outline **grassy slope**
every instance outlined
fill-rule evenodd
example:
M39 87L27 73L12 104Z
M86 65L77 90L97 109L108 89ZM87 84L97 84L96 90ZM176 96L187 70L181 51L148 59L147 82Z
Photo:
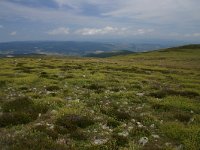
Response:
M47 57L39 58L12 58L0 59L0 144L2 148L7 149L115 149L165 149L171 149L180 148L197 150L200 146L200 105L199 101L200 97L200 48L187 47L173 49L115 57L107 59ZM138 141L143 137L147 137L148 141L143 147Z

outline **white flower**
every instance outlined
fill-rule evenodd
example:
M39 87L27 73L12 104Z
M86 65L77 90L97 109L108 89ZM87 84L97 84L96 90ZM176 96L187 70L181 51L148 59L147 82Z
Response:
M142 109L144 107L137 107L136 110Z
M130 126L128 127L128 131L130 131L134 128L131 126Z
M53 124L48 128L52 130L54 129L54 125Z
M168 142L164 144L167 146L168 147L172 145L172 144Z
M52 110L51 113L52 114L57 114L57 111L56 110Z
M136 95L141 97L144 96L144 93L137 93Z
M142 137L141 139L140 137L139 144L143 146L148 143L148 138L146 137Z
M41 117L41 113L40 114L39 112L38 117Z
M128 102L123 102L124 105L128 105Z
M139 124L138 127L140 128L145 127L141 124Z
M120 136L127 137L129 134L127 131L124 131L117 134Z
M109 130L109 127L106 125L102 125L102 129L107 130Z
M121 126L122 128L123 126L123 128L127 126L126 122L125 124L124 122Z
M66 142L64 138L61 138L56 141L58 144L65 144Z
M43 124L41 123L36 123L35 126L41 126Z
M131 120L134 124L136 121L135 119L131 119Z
M109 140L107 139L95 139L93 143L96 145L100 145L105 143Z

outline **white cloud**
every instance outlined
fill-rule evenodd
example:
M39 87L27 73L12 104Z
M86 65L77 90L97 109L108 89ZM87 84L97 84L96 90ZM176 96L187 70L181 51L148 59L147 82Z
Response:
M130 19L144 21L150 23L165 24L169 24L177 23L181 25L183 23L194 23L191 21L196 21L194 22L200 21L200 16L199 9L200 1L196 0L163 0L165 1L159 0L125 0L121 1L117 0L118 4L118 8L117 9L113 9L106 12L103 12L102 15L109 17L124 18L128 18Z
M199 38L200 36L200 32L196 32L198 33L170 33L169 36L178 38L182 39L180 38Z
M54 0L60 7L68 3L67 2L66 0Z
M96 0L83 0L85 1L81 0L52 0L55 2L61 7L67 5L73 8L77 8L81 7L81 5L87 4L91 4L95 5L102 6L109 4L110 4L112 3L107 0L100 0L102 1Z
M200 37L200 33L193 33L193 36L196 37Z
M103 28L86 28L80 29L75 32L76 34L87 35L98 35L113 34L121 34L126 33L124 32L128 29L124 28L120 28L108 26L107 26Z
M135 31L134 34L137 35L142 35L154 32L154 29L139 29Z
M10 33L11 36L15 36L17 33L18 32L14 31Z
M191 34L185 34L184 37L200 37L200 33L193 33Z
M116 24L109 18L99 18L99 17L83 15L84 14L79 13L79 10L65 9L56 9L40 8L30 7L22 5L11 3L7 1L3 0L3 1L0 0L0 18L7 18L7 20L13 20L13 18L23 18L30 21L35 21L41 23L43 23L60 24L60 26L63 26L63 24L68 24L72 25L76 24L81 25L83 24L84 25L92 26L99 25L99 26L107 24ZM78 7L74 4L75 6L73 7ZM78 6L78 1L77 4ZM70 19L70 23L69 21Z
M69 33L69 28L61 27L54 29L47 32L47 34L52 35L68 35Z
M138 36L144 36L148 35L155 38L160 38L168 36L168 38L177 38L178 36L186 39L189 37L195 39L195 40L200 38L199 34L200 32L199 28L200 22L200 8L199 10L200 0L124 0L115 0L114 2L110 0L53 0L58 7L48 7L48 5L43 5L40 7L33 7L30 5L22 3L15 3L10 0L0 0L0 19L18 22L23 19L25 23L22 25L29 27L31 22L33 22L33 26L30 27L38 31L37 36L41 36L44 32L44 27L54 26L58 26L62 27L66 25L67 27L72 28L72 31L60 29L56 29L46 32L50 35L63 35L69 34L74 36L75 38L79 39L79 35L85 35L83 38L88 38L86 35L98 35L106 37L110 35L111 39L115 35L120 34L122 38L127 37L133 38ZM180 35L172 34L173 35L168 34L174 32L180 33ZM34 23L40 24L38 26L34 26ZM21 32L21 28L16 30ZM52 37L48 36L47 38L55 38L52 36ZM186 35L184 32L191 33ZM32 4L35 0L31 0ZM37 0L37 4L39 4L39 0ZM27 1L25 0L17 0L20 1Z

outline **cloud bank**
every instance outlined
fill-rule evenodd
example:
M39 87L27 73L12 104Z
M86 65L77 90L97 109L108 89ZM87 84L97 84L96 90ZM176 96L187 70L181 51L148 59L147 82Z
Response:
M5 29L0 26L1 30L0 40L5 39L7 35L14 30L19 31L22 38L31 37L37 38L52 39L53 36L49 37L46 35L56 35L57 40L64 40L62 35L75 35L77 40L79 39L78 35L87 37L92 36L106 37L114 35L120 35L124 38L133 39L138 37L139 34L141 36L150 35L145 38L177 38L177 36L170 36L172 35L179 34L178 38L182 40L193 40L197 41L200 40L198 33L200 33L200 10L199 8L200 4L199 0L138 0L116 0L114 1L102 0L47 0L49 1L33 0L29 1L25 0L0 0L0 21L2 26L8 27ZM1 32L3 28L5 32ZM184 36L189 35L191 36Z
M61 27L54 29L47 32L47 34L52 35L68 35L69 33L69 28Z

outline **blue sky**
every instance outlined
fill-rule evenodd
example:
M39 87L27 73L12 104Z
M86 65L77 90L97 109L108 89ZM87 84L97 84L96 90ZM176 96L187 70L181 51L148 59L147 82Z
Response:
M193 42L200 42L200 0L113 0L36 0L0 0L0 42L10 41L51 40L60 40L64 41L69 40L94 40L123 39L129 40L140 39L146 39L179 40Z

